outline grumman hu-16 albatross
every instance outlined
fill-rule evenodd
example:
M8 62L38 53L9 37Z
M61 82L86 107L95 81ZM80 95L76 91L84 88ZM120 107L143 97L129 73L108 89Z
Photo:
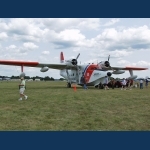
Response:
M80 80L83 73L84 75L88 86L96 86L100 84L100 83L103 84L105 80L105 76L111 77L110 76L113 74L121 74L125 72L127 70L129 71L130 75L129 79L134 79L138 77L135 75L133 75L133 70L145 70L149 68L131 67L116 67L110 66L109 60L110 56L109 55L108 60L99 62L100 63L94 64L89 64L85 65L78 64L77 60L80 54L80 52L75 59L65 60L64 61L64 56L62 51L60 54L60 63L58 64L49 64L36 62L20 61L4 60L0 60L0 64L4 65L8 65L21 66L21 72L20 77L24 77L25 75L24 71L23 73L23 68L24 66L29 67L37 67L41 68L40 72L45 72L49 70L49 68L53 69L57 69L60 70L60 75L66 79L67 81L67 87L71 87L71 84L74 83L80 85L81 85Z

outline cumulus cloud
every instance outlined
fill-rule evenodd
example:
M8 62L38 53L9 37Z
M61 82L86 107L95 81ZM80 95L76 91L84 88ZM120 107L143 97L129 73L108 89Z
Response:
M72 30L67 30L61 31L59 35L58 36L59 38L65 41L77 41L85 39L85 36L80 33L80 30L74 29L70 29Z
M7 49L15 49L16 47L16 45L11 45L7 47L5 48Z
M45 55L49 55L51 53L48 51L43 51L42 54Z
M104 24L104 26L109 26L113 25L121 20L117 19L111 19L110 21Z
M4 40L8 37L6 33L5 32L1 32L0 35L0 40Z
M27 49L37 49L38 47L38 46L31 42L25 42L27 43L23 43L23 46Z
M136 66L141 66L144 67L142 66L146 67L150 67L150 62L142 61L138 61L136 64Z
M33 20L39 24L40 22L40 27L42 28L46 28L56 30L54 31L59 32L65 29L75 29L88 30L86 29L91 30L97 30L100 26L100 19L98 18L45 18L47 19L43 18L37 18L39 19L35 19Z
M127 49L125 50L131 49L133 50L146 49L150 48L150 29L146 26L141 26L143 27L133 28L128 28L121 31L116 31L118 30L114 28L110 28L104 29L104 31L95 38L95 39L97 43L100 48L112 51L119 49L117 50L122 50Z

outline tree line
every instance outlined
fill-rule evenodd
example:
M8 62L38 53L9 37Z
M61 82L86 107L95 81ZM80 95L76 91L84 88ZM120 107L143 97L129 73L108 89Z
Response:
M40 79L42 81L53 81L57 79L55 79L52 77L47 76L43 77L35 76L36 77L25 76L24 79L28 80L33 79L31 80L35 81L35 79ZM1 76L0 77L1 78L5 78L16 79L20 79L20 76L16 76L12 75L11 77ZM57 80L63 80L62 81L66 79L63 78L61 78Z

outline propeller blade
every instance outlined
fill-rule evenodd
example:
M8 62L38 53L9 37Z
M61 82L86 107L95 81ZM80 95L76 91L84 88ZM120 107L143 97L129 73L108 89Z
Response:
M76 60L77 60L80 54L81 53L79 53L76 58Z
M109 62L110 56L109 54L108 58L108 62Z

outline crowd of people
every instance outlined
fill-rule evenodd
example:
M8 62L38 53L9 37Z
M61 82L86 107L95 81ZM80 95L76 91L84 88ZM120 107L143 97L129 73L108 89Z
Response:
M121 82L121 90L132 90L133 87L140 87L138 88L143 89L144 85L144 81L145 83L145 88L148 88L148 81L149 83L148 79L143 80L145 79L140 79L139 81L134 84L134 81L131 79L127 79L123 78L123 80ZM113 90L114 89L115 83L114 79L113 79L109 82L111 82L111 86Z
M143 89L143 85L145 81L145 86L147 89L148 85L148 81L149 83L148 79L144 79L146 80L142 79L138 81L140 82L135 84L134 83L133 79L128 79L122 78L124 79L120 81L117 81L113 78L111 78L110 82L107 75L106 77L105 75L104 83L100 83L98 86L98 88L104 89L105 90L109 90L109 88L115 89L113 88L120 86L121 88L121 90L132 90L133 87L140 87L138 88ZM87 86L87 82L85 77L83 73L82 72L82 76L80 82L83 86L83 87L86 91L88 89ZM119 82L120 85L115 84L118 82Z

